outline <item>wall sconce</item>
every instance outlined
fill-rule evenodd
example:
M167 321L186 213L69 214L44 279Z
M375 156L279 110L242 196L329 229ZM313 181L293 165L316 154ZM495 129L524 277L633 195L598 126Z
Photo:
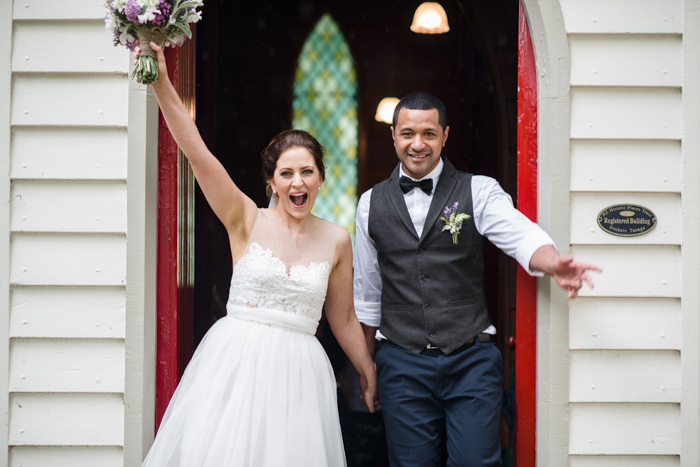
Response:
M399 103L399 99L394 97L386 97L381 100L377 108L377 111L375 117L376 121L392 124L393 122L393 115L395 107Z
M410 27L412 32L425 34L439 34L448 32L450 29L445 11L439 3L433 2L423 2L417 9L414 15L413 23Z

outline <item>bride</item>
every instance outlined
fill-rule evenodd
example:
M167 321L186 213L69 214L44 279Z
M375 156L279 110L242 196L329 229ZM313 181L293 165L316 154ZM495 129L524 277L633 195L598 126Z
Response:
M235 185L220 162L208 150L168 78L163 50L151 43L158 56L160 79L151 85L171 133L189 161L194 174L210 206L227 229L234 266L226 316L215 323L199 345L169 405L144 466L252 466L339 466L346 465L338 417L335 379L328 358L314 335L323 309L335 337L361 376L361 396L372 413L377 402L375 369L352 305L352 246L347 230L310 214L324 179L323 148L305 131L291 130L279 133L262 153L263 173L277 206L262 210Z

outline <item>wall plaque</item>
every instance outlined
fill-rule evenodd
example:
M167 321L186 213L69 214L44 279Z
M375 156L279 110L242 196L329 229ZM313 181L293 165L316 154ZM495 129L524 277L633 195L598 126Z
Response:
M598 214L598 224L601 229L612 235L627 237L643 235L649 232L656 226L657 220L656 215L650 210L642 206L630 204L620 204L607 207Z

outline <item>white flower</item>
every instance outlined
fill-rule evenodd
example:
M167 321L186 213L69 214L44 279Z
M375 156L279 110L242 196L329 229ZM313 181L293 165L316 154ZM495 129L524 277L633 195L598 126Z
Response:
M202 11L192 11L190 10L189 14L186 19L186 23L194 23L198 22L201 18L202 13L200 12Z
M131 34L128 33L128 27L129 26L126 25L119 27L119 38L120 44L125 45L128 43L135 41L136 38Z
M118 24L115 15L111 14L106 17L105 18L105 26L107 31L111 32L118 28Z
M149 6L145 11L144 13L138 16L139 21L143 24L154 20L156 14L161 14L160 10L159 10L152 6Z

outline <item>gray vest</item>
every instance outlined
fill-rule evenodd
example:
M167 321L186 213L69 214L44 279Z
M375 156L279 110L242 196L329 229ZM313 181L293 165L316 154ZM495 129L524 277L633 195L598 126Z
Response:
M483 290L484 277L482 239L474 225L471 191L471 174L458 171L443 157L445 165L435 190L422 235L418 237L407 209L398 181L398 167L390 178L376 185L372 190L368 223L369 235L375 243L382 281L381 308L382 312L380 332L396 345L414 352L421 352L429 343L438 347L447 355L490 326ZM448 231L441 231L445 223L440 219L446 206L451 207L455 201L459 203L458 211L472 216L464 222L456 245Z

